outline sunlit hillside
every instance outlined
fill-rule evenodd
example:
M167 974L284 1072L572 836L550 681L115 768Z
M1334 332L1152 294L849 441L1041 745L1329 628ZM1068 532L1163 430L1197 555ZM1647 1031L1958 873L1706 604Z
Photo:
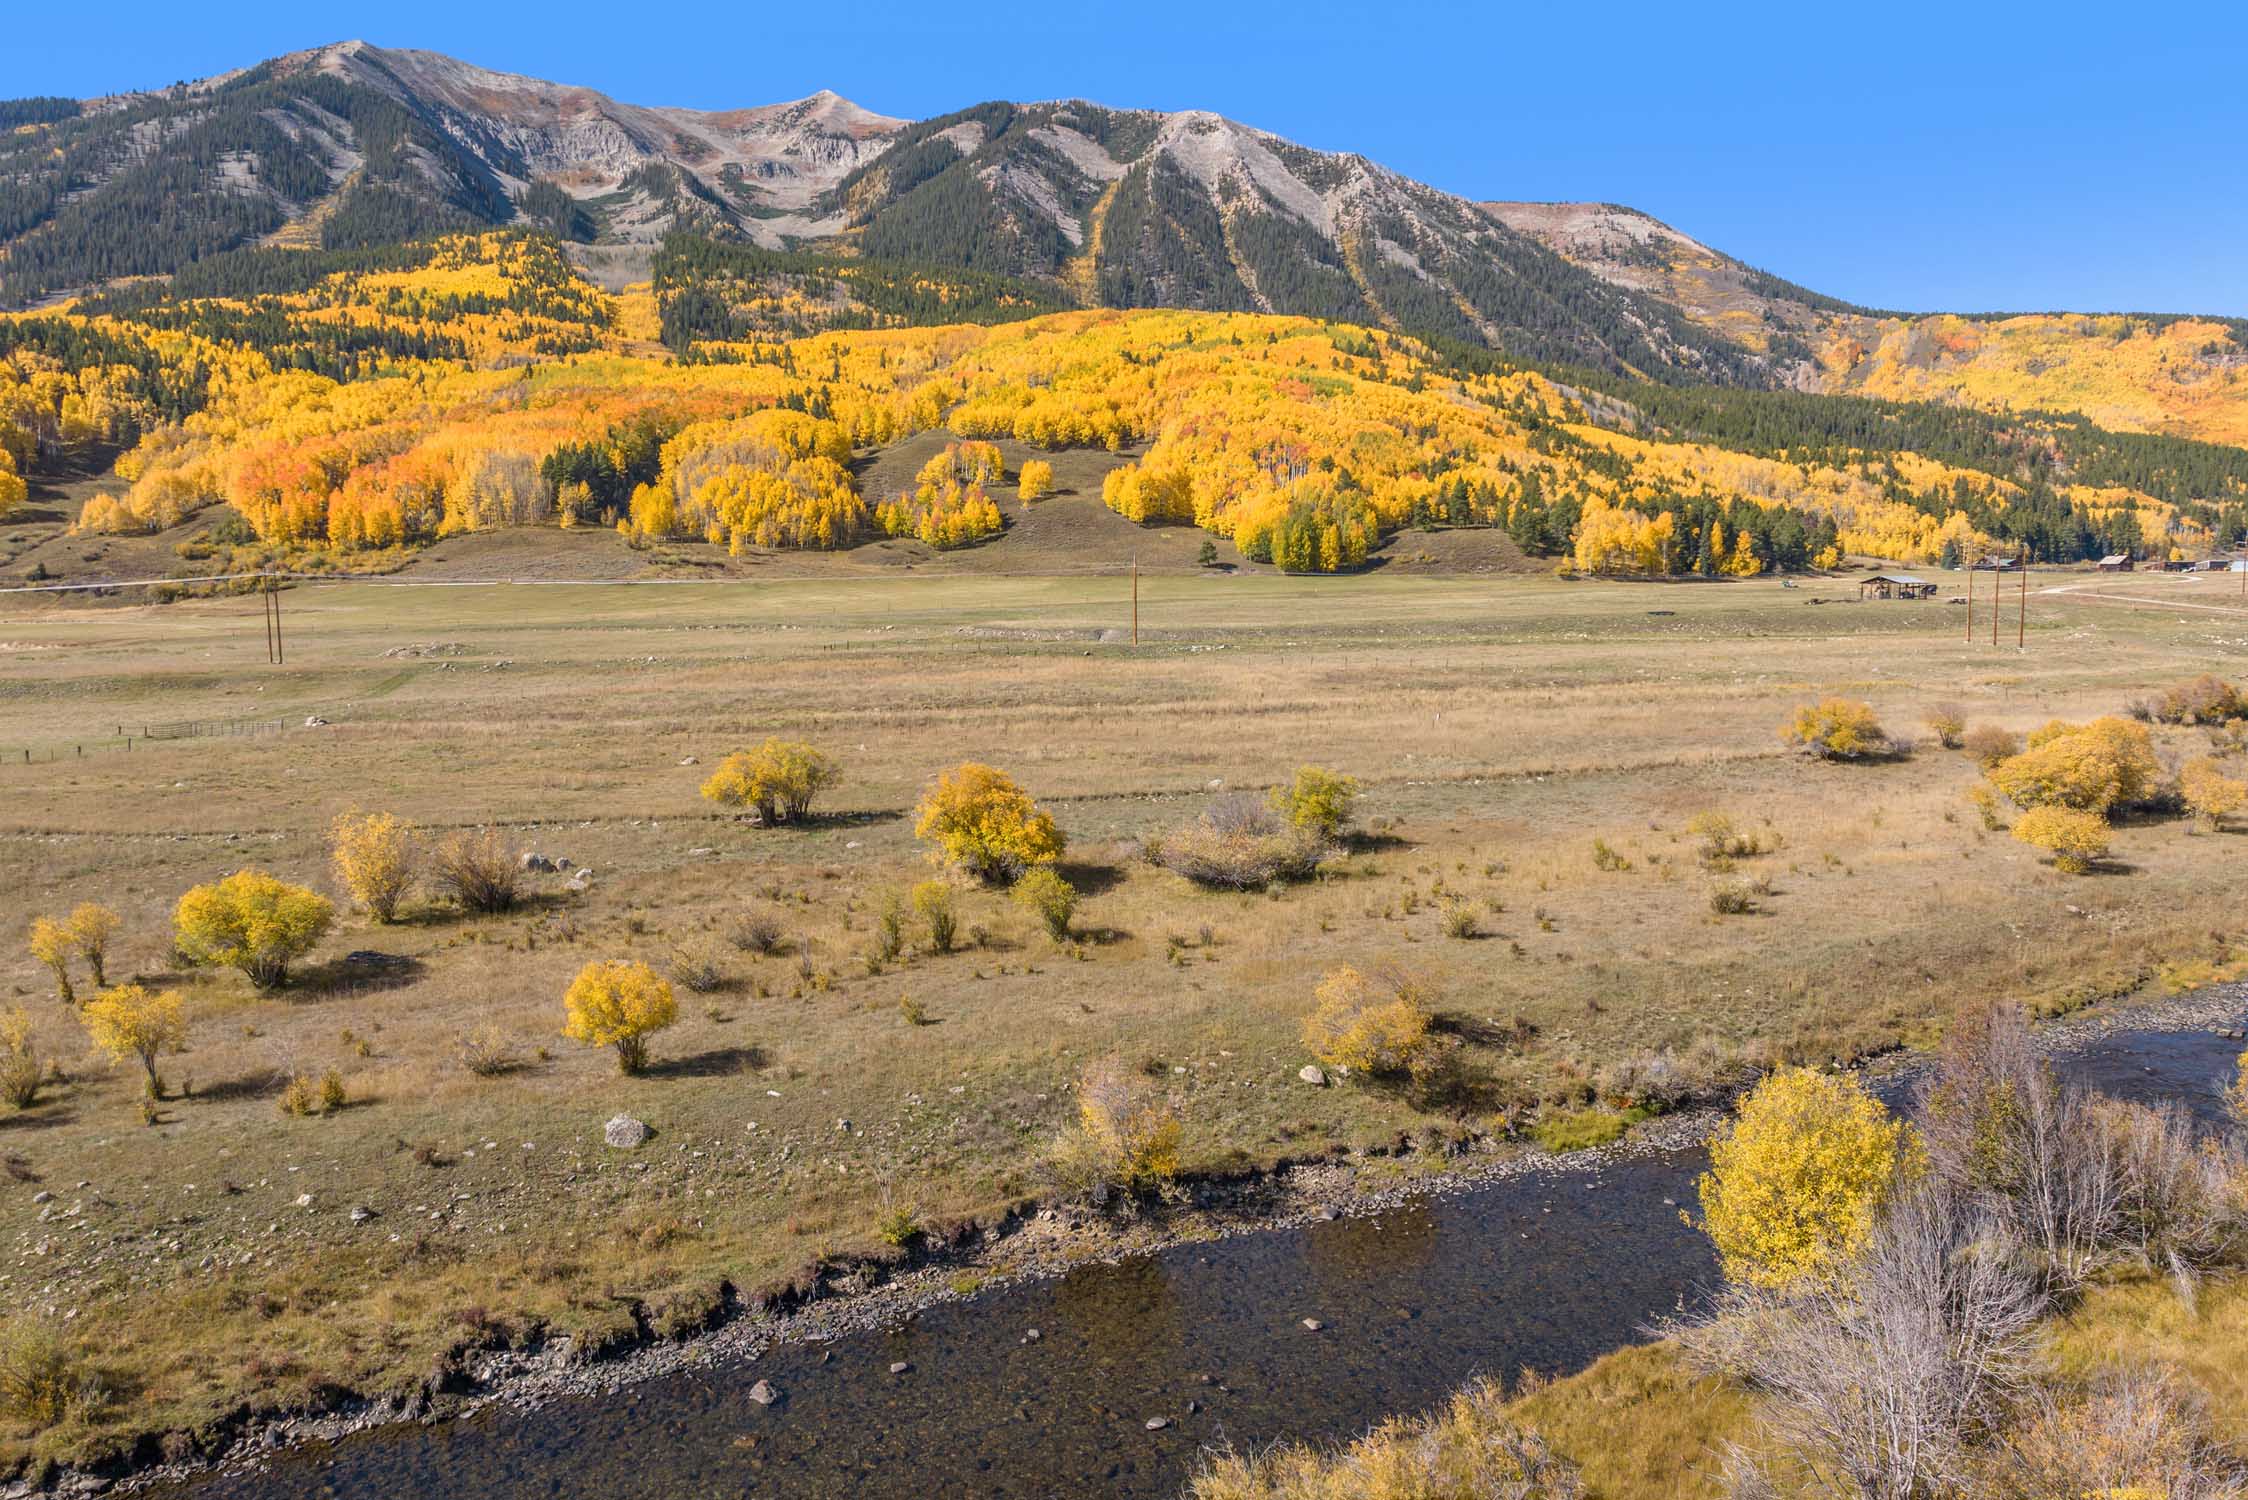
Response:
M667 258L654 296L668 348L649 343L647 292L612 299L580 279L552 240L492 232L367 253L246 252L0 327L0 444L23 473L117 447L113 478L72 519L79 533L153 534L216 515L215 533L326 565L394 567L440 536L511 528L612 527L628 547L677 542L744 552L845 549L888 535L951 548L995 538L1040 493L991 444L1117 453L1101 498L1130 522L1197 527L1289 572L1350 570L1406 528L1499 528L1527 555L1586 573L1741 575L1834 566L1852 555L1926 563L2015 548L2064 562L2115 550L2202 549L2241 533L2248 453L2031 418L1983 419L1937 407L1646 384L1611 375L1527 366L1382 330L1301 317L1173 311L1073 311L1000 322L1021 308L1002 282L887 272L821 278L793 264L706 251ZM867 456L932 430L961 441L877 487ZM759 301L799 322L822 307L880 324L760 339ZM1875 371L1906 366L1876 351Z

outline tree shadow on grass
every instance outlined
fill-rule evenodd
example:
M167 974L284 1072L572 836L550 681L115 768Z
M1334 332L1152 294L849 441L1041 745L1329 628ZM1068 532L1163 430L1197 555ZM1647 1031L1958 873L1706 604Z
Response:
M293 971L286 991L301 994L364 994L395 990L415 983L426 974L426 967L419 958L370 950L355 950L343 956Z
M1121 868L1113 864L1082 862L1059 862L1052 868L1081 896L1098 896L1111 891L1123 883L1124 874Z
M46 1130L74 1123L77 1111L52 1102L35 1103L30 1109L13 1111L0 1117L0 1132L26 1132ZM14 1180L38 1180L18 1178Z
M721 1047L679 1058L660 1058L651 1060L644 1069L645 1076L660 1078L704 1078L723 1077L762 1070L770 1064L769 1054L762 1047L752 1044Z
M190 1097L197 1102L238 1102L268 1098L278 1094L288 1081L286 1075L276 1068L261 1068L221 1082L198 1086Z
M1356 831L1345 834L1340 841L1347 854L1362 855L1400 851L1414 847L1413 842L1396 833L1385 832Z

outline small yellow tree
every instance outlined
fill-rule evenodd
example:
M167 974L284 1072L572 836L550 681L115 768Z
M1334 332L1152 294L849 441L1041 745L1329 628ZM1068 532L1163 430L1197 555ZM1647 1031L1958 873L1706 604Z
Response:
M1931 706L1923 715L1923 722L1936 737L1943 748L1952 749L1960 747L1965 726L1963 712L1957 704L1946 702Z
M1829 696L1814 705L1802 705L1780 732L1782 740L1799 745L1826 759L1853 759L1884 751L1888 740L1870 705L1861 701Z
M2055 867L2069 874L2086 874L2109 850L2109 825L2096 814L2056 805L2040 805L2021 813L2011 829L2015 839L2053 854Z
M75 907L70 915L68 926L72 946L86 961L94 986L98 988L106 986L106 961L109 948L122 924L117 912L97 903L85 902Z
M1360 785L1355 778L1305 764L1296 771L1292 784L1274 788L1270 796L1272 806L1299 830L1329 843L1337 839L1349 822Z
M2226 817L2248 803L2248 781L2224 776L2220 762L2211 757L2201 757L2187 763L2180 772L2179 791L2190 809L2210 831L2221 830Z
M1052 818L1004 773L987 765L967 762L941 775L917 806L916 836L937 846L934 856L985 882L1012 881L1033 866L1053 863L1066 845Z
M1717 1249L1726 1276L1737 1283L1773 1288L1834 1270L1864 1243L1908 1161L1912 1146L1905 1127L1852 1078L1790 1067L1767 1078L1742 1102L1732 1123L1711 1147L1711 1168L1699 1179L1703 1228Z
M331 829L332 853L335 872L353 900L378 921L387 924L395 920L398 904L415 880L416 841L411 826L391 813L361 813L351 810L337 819Z
M115 1061L137 1058L145 1069L148 1098L162 1098L162 1085L155 1060L161 1053L184 1048L187 1034L183 1002L179 992L168 990L153 994L138 984L106 989L89 1000L81 1015L94 1046Z
M840 771L826 755L807 743L785 741L773 736L754 750L738 751L726 757L700 789L704 798L725 805L754 810L765 825L806 819L816 798L842 781Z
M31 956L50 970L56 982L58 997L65 1005L76 1004L76 994L70 971L70 961L76 946L69 927L48 917L41 916L34 919L28 931L27 945Z
M1051 493L1053 484L1053 472L1051 464L1044 460L1026 460L1021 467L1018 478L1020 499L1027 502L1040 499Z
M232 966L242 971L258 989L277 988L286 983L291 962L310 951L332 924L333 908L325 898L308 889L287 884L261 870L244 869L218 882L193 887L181 897L175 912L176 947L192 964Z
M586 1045L614 1047L620 1071L631 1076L644 1070L647 1059L647 1037L676 1023L676 1003L670 984L644 964L622 960L589 963L580 971L565 995L566 1022L563 1035Z

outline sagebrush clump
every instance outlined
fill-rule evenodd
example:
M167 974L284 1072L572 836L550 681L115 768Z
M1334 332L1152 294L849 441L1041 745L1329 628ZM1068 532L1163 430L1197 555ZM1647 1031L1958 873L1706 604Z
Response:
M1308 816L1305 822L1285 821L1282 811L1249 795L1236 793L1218 797L1187 827L1148 841L1143 847L1144 858L1201 886L1224 890L1254 890L1310 878L1334 847L1320 831L1321 819Z

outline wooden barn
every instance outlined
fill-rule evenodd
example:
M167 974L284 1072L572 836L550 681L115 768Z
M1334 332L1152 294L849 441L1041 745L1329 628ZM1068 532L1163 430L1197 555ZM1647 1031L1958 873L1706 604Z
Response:
M2108 573L2125 572L2134 571L2134 562L2128 554L2111 554L2100 559L2096 565L2098 571Z
M1859 582L1860 600L1870 597L1881 599L1925 599L1933 597L1937 591L1937 584L1912 575L1896 574L1875 574Z

